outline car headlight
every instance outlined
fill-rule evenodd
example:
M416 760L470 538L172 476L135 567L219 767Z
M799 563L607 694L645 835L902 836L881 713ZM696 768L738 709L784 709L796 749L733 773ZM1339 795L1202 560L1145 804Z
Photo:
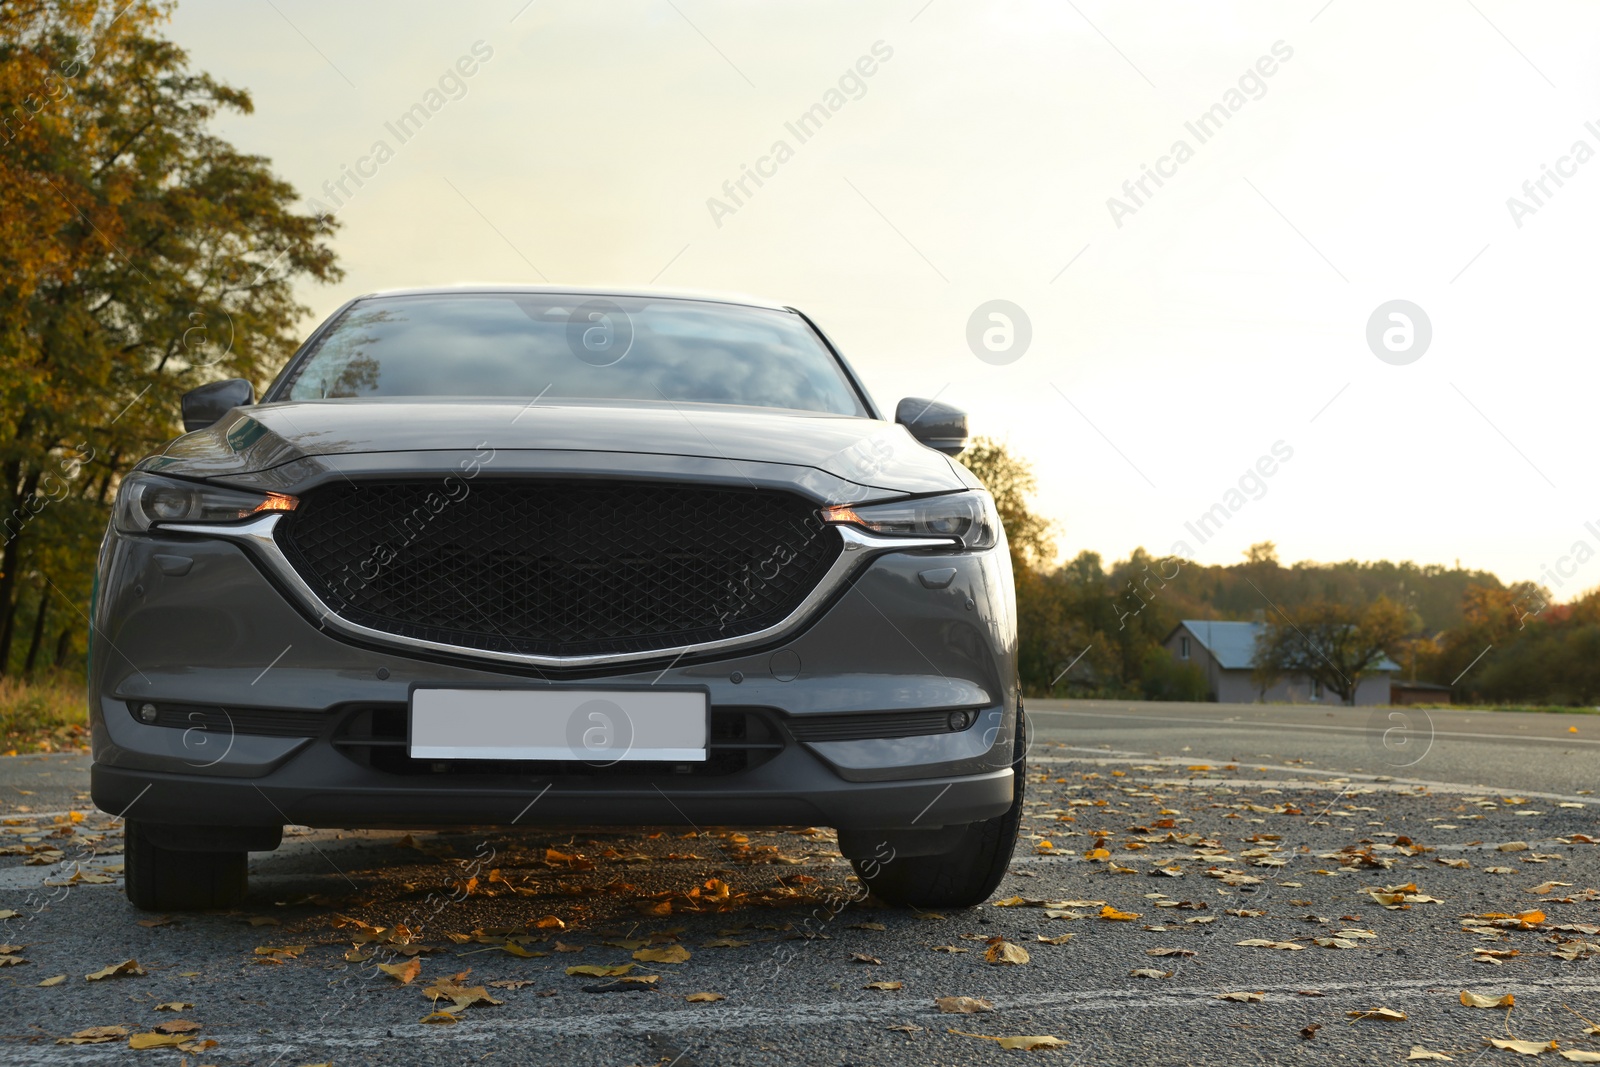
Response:
M113 525L122 533L140 533L164 523L203 523L236 521L262 512L294 510L298 498L282 494L246 491L163 477L135 471L124 478L118 491L113 512Z
M974 490L938 496L866 505L837 505L822 509L822 517L826 523L855 525L880 535L916 537L947 537L957 540L966 549L984 549L994 547L999 541L1000 522L992 497L986 491Z

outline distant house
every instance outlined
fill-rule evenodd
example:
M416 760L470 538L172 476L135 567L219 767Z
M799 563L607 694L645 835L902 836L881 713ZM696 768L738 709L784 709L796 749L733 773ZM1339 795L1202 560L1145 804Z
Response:
M1263 692L1252 675L1257 638L1266 629L1264 623L1199 620L1182 620L1162 643L1177 661L1200 665L1208 680L1213 700L1226 703L1274 702L1279 703L1340 704L1339 696L1303 675L1283 675ZM1391 701L1391 678L1401 667L1386 657L1357 682L1355 705L1388 705Z

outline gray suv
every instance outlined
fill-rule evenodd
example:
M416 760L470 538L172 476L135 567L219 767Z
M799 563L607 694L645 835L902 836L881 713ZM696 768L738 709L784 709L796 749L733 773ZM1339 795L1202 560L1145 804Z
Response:
M378 293L349 302L309 337L258 403L245 380L213 382L184 397L185 434L123 479L98 563L90 676L94 803L127 819L125 879L131 903L145 909L229 907L245 896L247 852L276 849L286 823L331 828L432 828L469 825L829 825L863 881L886 902L925 906L975 905L995 889L1013 852L1023 793L1024 731L1016 668L1016 608L1005 536L989 493L953 457L966 444L966 416L945 404L906 399L887 422L830 341L798 310L738 298L522 287L475 287Z

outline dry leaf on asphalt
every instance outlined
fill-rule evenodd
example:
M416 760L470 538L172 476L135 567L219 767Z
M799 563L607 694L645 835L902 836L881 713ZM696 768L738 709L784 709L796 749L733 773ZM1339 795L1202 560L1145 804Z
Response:
M1172 976L1173 972L1160 970L1149 968L1132 969L1129 973L1129 977L1135 977L1157 979L1164 979Z
M641 949L633 953L633 959L644 962L678 964L688 961L691 957L690 952L678 944L672 944L661 947Z
M1313 1039L1317 1031L1321 1029L1322 1025L1318 1023L1311 1023L1304 1027L1300 1031L1300 1035L1302 1039L1309 1040Z
M985 960L991 964L1004 965L1017 965L1026 964L1031 960L1028 952L1020 946L1007 941L1002 938L994 938L985 952Z
M63 974L50 977L43 980L36 984L39 987L51 987L62 984L66 979L67 976Z
M192 1040L188 1036L180 1034L165 1034L153 1032L133 1033L129 1038L128 1043L130 1048L137 1050L166 1047L176 1047Z
M1583 1050L1560 1050L1561 1057L1570 1061L1581 1062L1595 1062L1600 1063L1600 1052L1595 1052Z
M1145 950L1145 954L1154 957L1164 957L1169 956L1192 957L1198 955L1195 950L1183 948L1163 947L1156 947Z
M969 1033L951 1029L949 1033L997 1042L1002 1048L1016 1050L1048 1049L1064 1047L1069 1043L1050 1035L1026 1036L1012 1036L1004 1037Z
M1422 1060L1451 1061L1453 1058L1445 1054L1429 1050L1419 1045L1413 1045L1406 1060Z
M1508 994L1498 997L1487 996L1461 991L1459 999L1462 1006L1492 1009L1514 1007L1515 1000L1514 995Z
M1221 999L1239 1002L1258 1002L1264 1000L1264 992L1230 992L1217 995L1215 999Z
M181 1034L192 1033L201 1029L201 1024L190 1020L176 1019L155 1025L153 1029L159 1033L168 1034Z
M991 1012L995 1010L994 1005L987 999L962 996L935 998L935 1003L941 1013L964 1014Z
M444 1010L439 1010L430 1013L420 1018L418 1023L430 1025L454 1025L460 1021L460 1017L452 1012Z
M378 969L398 980L402 984L409 984L419 975L421 967L421 958L413 957L403 964L378 964Z
M861 988L885 991L897 991L903 989L903 982L897 981L875 981L865 985Z
M1304 946L1289 942L1257 938L1253 938L1234 943L1242 947L1262 947L1283 950L1303 950Z
M308 945L291 945L278 947L266 946L257 947L253 950L255 955L262 958L257 960L258 963L279 963L296 958L307 950Z
M119 964L111 965L85 976L86 980L95 981L118 976L143 976L147 973L137 964L136 960L129 959Z
M723 994L712 992L699 992L688 994L685 998L688 1003L710 1003L720 1001L726 999Z
M632 963L607 966L603 965L581 965L566 968L565 973L569 976L604 977L614 977L628 974L636 965Z
M504 1002L489 995L484 985L466 987L453 979L440 979L433 984L421 989L423 994L436 1002L440 1000L449 1000L452 1006L448 1010L459 1012L477 1004L498 1005Z
M1355 941L1337 937L1313 937L1312 942L1321 947L1337 949L1353 949L1359 947Z
M172 1011L174 1012L186 1010L193 1007L193 1003L178 1001L170 1001L172 1002L158 1003L153 1010L160 1011Z
M1527 1040L1520 1040L1485 1038L1484 1042L1496 1048L1508 1050L1525 1055L1536 1056L1548 1051L1555 1051L1560 1048L1555 1041L1543 1042Z
M117 1025L86 1028L76 1032L70 1037L58 1038L56 1043L63 1045L98 1044L118 1040L129 1035L130 1031L128 1027Z
M1383 1007L1379 1008L1347 1011L1345 1014L1354 1020L1373 1019L1391 1021L1404 1021L1409 1017L1403 1012Z
M1103 920L1124 922L1136 920L1141 917L1139 913L1121 911L1113 906L1107 905L1101 909L1100 916Z
M955 954L956 953L964 953L969 951L967 947L952 945L934 946L931 951ZM1073 935L1064 935L1069 937Z
M851 958L852 962L875 965L881 965L883 960L867 954L859 953L852 953Z

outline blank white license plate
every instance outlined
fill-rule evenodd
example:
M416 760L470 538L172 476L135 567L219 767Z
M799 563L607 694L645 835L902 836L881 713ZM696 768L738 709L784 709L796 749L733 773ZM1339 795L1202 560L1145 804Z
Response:
M608 764L625 760L689 762L707 759L708 699L704 690L664 689L480 689L416 688L411 693L409 755L418 759L571 760Z

